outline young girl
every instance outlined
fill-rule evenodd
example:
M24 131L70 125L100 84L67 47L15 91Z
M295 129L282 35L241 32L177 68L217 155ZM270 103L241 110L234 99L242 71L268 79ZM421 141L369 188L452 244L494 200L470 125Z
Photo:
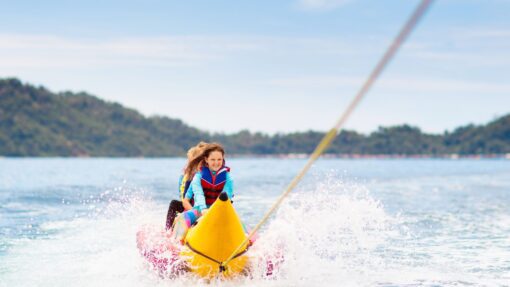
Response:
M183 200L183 205L187 206L193 198L194 206L189 210L182 213L177 220L173 232L174 238L183 239L187 231L200 217L206 213L208 209L216 200L222 191L226 192L231 201L233 197L233 181L230 175L230 169L225 166L224 156L225 152L222 146L216 143L208 144L196 158L190 161L185 171L185 175L190 171L200 169L200 172L196 172L186 193Z
M192 209L193 205L193 201L187 200L186 202L183 200L186 193L189 188L192 179L194 175L198 170L199 167L195 167L194 169L188 169L189 163L198 156L208 143L200 142L195 146L189 149L187 153L187 157L188 161L185 168L185 172L180 176L179 181L179 196L180 200L172 200L169 206L168 213L167 211L166 230L170 229L174 221L177 214Z
M185 172L192 170L200 169L200 171L195 174L188 190L185 195L183 200L183 204L186 205L193 199L195 208L204 214L207 210L216 200L221 192L225 191L231 200L233 197L233 181L230 174L230 168L225 166L224 156L225 152L222 146L216 143L212 143L207 145L199 156L190 162Z

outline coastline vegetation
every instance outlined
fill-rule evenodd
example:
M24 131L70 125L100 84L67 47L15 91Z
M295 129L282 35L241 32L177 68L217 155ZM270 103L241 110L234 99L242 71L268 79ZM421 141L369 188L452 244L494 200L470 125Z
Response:
M25 84L14 78L0 79L0 156L22 157L26 156L39 157L59 156L64 157L152 157L183 156L188 147L202 140L222 142L230 154L255 156L298 155L311 153L325 132L311 131L271 135L244 130L233 134L223 134L211 133L189 126L180 120L159 116L146 117L135 110L124 107L117 103L108 102L83 92L76 93L70 92L53 93L45 88ZM341 132L327 151L326 156L355 158L362 157L415 157L486 156L497 157L510 155L510 113L485 125L476 125L470 124L442 134L424 134L419 128L408 125L382 127L367 135L347 130Z

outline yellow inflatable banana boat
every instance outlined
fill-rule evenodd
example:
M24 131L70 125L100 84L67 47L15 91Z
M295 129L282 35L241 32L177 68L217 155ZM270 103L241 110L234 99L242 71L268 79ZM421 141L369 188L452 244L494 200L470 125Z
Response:
M152 228L144 228L137 233L137 245L142 255L152 264L153 268L157 270L162 274L174 276L186 272L192 272L204 278L213 278L219 276L227 278L243 273L247 268L249 258L245 253L251 244L249 240L226 266L222 267L222 263L227 260L238 247L246 240L247 236L242 223L226 193L222 193L206 213L192 227L186 226L186 220L182 214L176 219L173 229L169 231L164 231L160 229L156 231ZM268 262L268 268L268 272L272 272L273 262Z
M247 239L243 226L226 193L222 193L209 210L199 221L194 227L190 228L185 237L184 243L184 247L180 254L185 260L191 272L195 273L202 277L214 277L220 274L228 277L242 272L246 266L248 259L244 253L247 251L248 243L245 243L240 252L223 268L220 267L223 262L227 260L240 244L242 244Z

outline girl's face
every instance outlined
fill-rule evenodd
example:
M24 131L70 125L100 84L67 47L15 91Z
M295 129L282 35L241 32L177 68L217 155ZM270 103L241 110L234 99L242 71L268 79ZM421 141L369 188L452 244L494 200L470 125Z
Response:
M214 151L209 154L209 155L205 160L208 166L211 171L217 171L222 167L223 163L223 154L219 151Z

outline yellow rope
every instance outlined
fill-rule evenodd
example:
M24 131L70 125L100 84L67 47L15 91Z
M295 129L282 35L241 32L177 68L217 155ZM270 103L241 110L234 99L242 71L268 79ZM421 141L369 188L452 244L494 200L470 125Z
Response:
M250 233L246 239L232 252L231 256L219 265L225 270L226 266L241 249L246 245L249 240L262 225L268 220L271 215L279 206L284 199L295 187L309 170L312 165L330 145L337 135L350 115L375 81L382 72L391 59L396 53L398 49L414 28L419 20L429 7L433 0L422 0L420 4L406 23L398 35L387 50L384 55L371 73L346 110L339 119L333 128L326 134L310 156L307 162L303 168L290 183L282 194L265 215Z

